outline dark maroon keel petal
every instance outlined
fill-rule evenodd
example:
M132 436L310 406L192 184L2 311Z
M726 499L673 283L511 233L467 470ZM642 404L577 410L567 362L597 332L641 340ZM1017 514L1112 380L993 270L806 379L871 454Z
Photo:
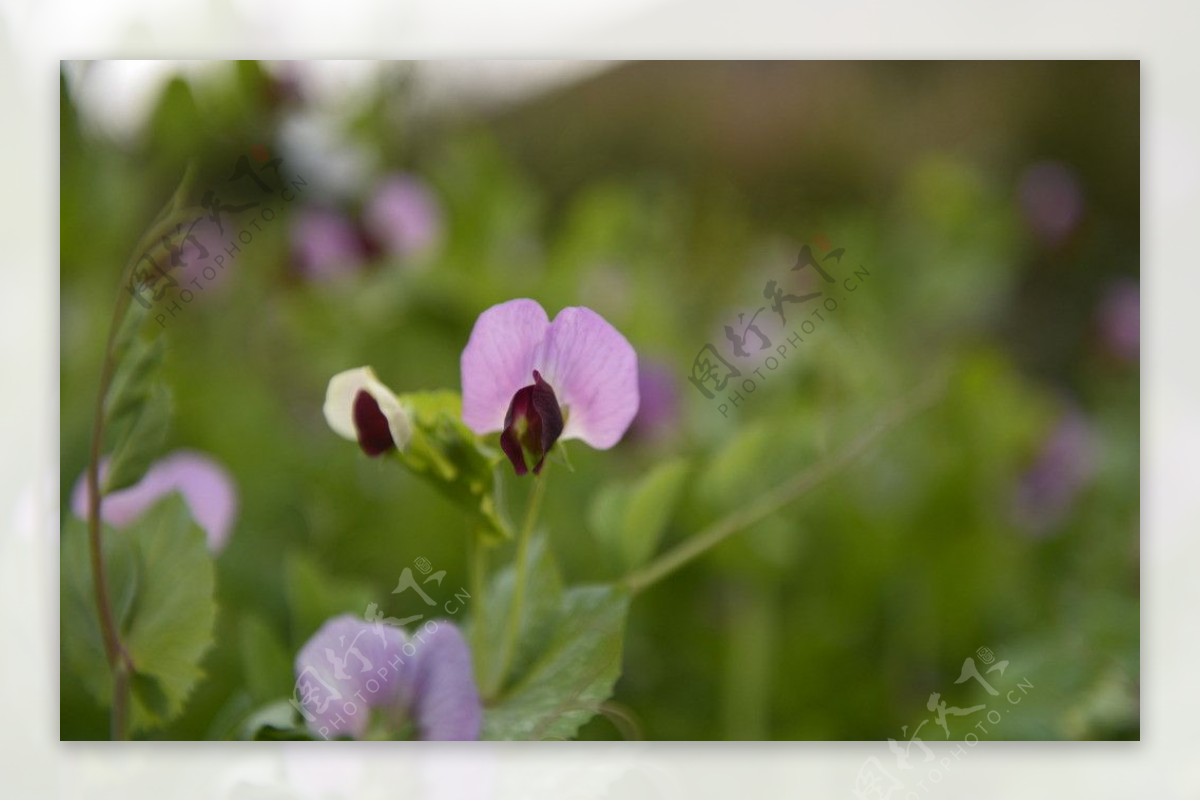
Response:
M353 418L360 446L369 457L376 457L396 447L395 445L387 418L381 410L376 399L365 390L360 390L355 397L353 409Z
M501 435L501 447L513 465L517 475L525 475L528 470L525 457L527 453L535 461L533 473L540 473L546 456L561 434L564 426L562 413L551 385L544 381L539 372L533 371L534 384L519 389L514 396L506 415L504 429Z
M523 451L515 435L511 430L506 428L501 434L500 440L500 444L503 451L513 465L516 475L521 476L525 475L528 471L525 463Z
M534 474L540 474L545 458L563 431L564 423L561 411L552 387L545 381L536 369L533 373L535 383L531 389L531 403L535 411L540 430L540 447L541 457L533 469Z

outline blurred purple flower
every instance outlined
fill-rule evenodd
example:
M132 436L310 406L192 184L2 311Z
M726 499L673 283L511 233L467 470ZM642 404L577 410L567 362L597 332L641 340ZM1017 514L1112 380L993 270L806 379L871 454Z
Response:
M1046 536L1064 520L1082 489L1088 484L1094 472L1095 445L1093 432L1087 421L1079 412L1072 411L1065 414L1054 427L1043 444L1033 464L1020 479L1015 492L1014 510L1017 523L1034 536Z
M639 408L632 427L632 432L640 438L649 441L661 440L669 436L677 427L680 415L680 395L676 372L663 362L641 359L638 365L638 380Z
M1101 303L1098 312L1100 334L1103 344L1115 356L1122 361L1131 362L1138 361L1140 354L1140 290L1137 282L1129 279L1123 279L1111 285Z
M300 650L295 661L296 695L292 702L302 712L312 733L326 739L347 736L358 739L366 735L373 713L381 717L392 733L411 723L421 740L471 740L479 738L482 721L482 706L475 681L469 647L455 624L444 620L430 621L411 635L383 621L367 622L349 614L329 619Z
M235 484L227 471L211 458L194 451L176 451L153 464L137 484L103 497L101 508L102 521L118 529L128 526L162 498L175 491L181 494L198 525L205 530L209 550L216 555L226 544L235 518L237 499ZM87 520L89 495L85 473L78 480L73 490L71 504L74 515ZM106 456L100 464L100 479L102 483L107 473L108 461Z
M1075 231L1083 216L1084 202L1082 190L1074 171L1060 162L1046 161L1034 164L1024 171L1019 182L1018 195L1021 211L1034 234L1044 243L1051 246L1060 246Z
M517 299L493 306L479 315L461 357L462 413L464 423L480 436L501 430L501 445L518 475L526 474L525 451L535 462L533 469L537 474L547 453L557 439L581 439L595 449L610 449L625 435L639 406L636 352L624 336L595 311L581 307L565 307L552 322L538 303L529 299Z
M171 239L172 255L177 258L180 269L178 279L180 284L191 287L200 286L206 289L210 286L225 283L239 254L236 250L231 253L227 250L237 243L232 241L230 226L227 220L225 234L221 233L216 222L205 216L198 219L192 224L182 226Z
M318 207L308 207L299 211L292 220L291 243L296 267L300 274L311 280L324 281L355 273L360 269L369 255L369 249L361 233L351 219L336 211Z
M401 256L409 256L428 250L440 240L442 229L442 213L440 205L430 188L417 177L405 174L397 174L385 180L375 191L364 208L364 226L367 234L385 250Z

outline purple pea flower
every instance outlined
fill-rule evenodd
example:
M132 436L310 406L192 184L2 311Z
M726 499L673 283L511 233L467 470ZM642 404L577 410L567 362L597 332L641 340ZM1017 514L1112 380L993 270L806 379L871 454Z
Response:
M171 269L179 268L179 282L185 285L207 288L222 285L227 281L240 254L237 250L230 251L236 234L227 223L223 235L219 229L217 223L207 216L203 216L185 225L181 225L163 241L170 247L163 266L170 264Z
M641 439L651 442L660 441L669 437L678 425L680 414L680 393L675 371L661 361L639 360L638 381L640 405L633 423L633 432Z
M360 231L351 219L336 211L315 207L309 207L299 211L292 222L291 241L296 267L303 277L316 281L327 281L357 272L370 255L369 248Z
M1092 478L1094 471L1095 445L1093 431L1081 413L1073 411L1064 415L1052 430L1042 446L1035 460L1019 481L1016 488L1014 505L1017 522L1032 535L1040 537L1050 534L1067 516L1079 494Z
M313 733L325 739L344 737L363 738L375 717L394 733L412 725L419 740L471 740L479 738L482 721L482 705L475 681L469 647L455 624L444 620L431 620L410 635L383 621L367 622L349 614L329 619L300 650L295 661L296 696L293 700Z
M1140 295L1138 283L1127 278L1111 285L1100 305L1098 313L1101 338L1106 349L1118 359L1125 362L1133 362L1138 360L1140 355Z
M1064 244L1078 226L1084 214L1084 197L1076 173L1060 162L1046 161L1034 164L1025 170L1020 179L1018 190L1019 204L1026 221L1033 233L1045 244L1054 247Z
M565 307L552 322L539 304L531 299L517 299L493 306L479 315L461 358L464 423L478 435L502 431L500 443L518 475L527 473L527 455L535 474L541 471L546 455L558 439L579 439L600 450L613 447L627 431L639 408L637 356L629 341L597 313L584 307Z
M205 531L209 550L216 555L225 547L233 524L237 505L236 487L229 473L214 460L197 452L182 450L173 453L153 464L137 484L105 496L101 505L102 522L120 529L131 524L163 497L173 492L179 492L189 508L193 518ZM73 490L71 504L74 514L81 519L87 519L90 497L85 473L78 480ZM102 484L108 470L108 461L106 457L100 464L100 479Z
M398 174L387 179L378 187L365 205L363 223L367 234L387 251L403 256L411 256L430 249L440 240L442 225L442 211L435 196L425 183L412 175Z

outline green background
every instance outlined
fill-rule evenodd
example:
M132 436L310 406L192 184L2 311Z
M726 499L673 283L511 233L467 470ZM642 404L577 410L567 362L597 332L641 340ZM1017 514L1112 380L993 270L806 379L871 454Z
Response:
M1139 276L1139 69L1137 63L759 63L632 63L515 105L432 113L415 103L410 67L389 65L368 102L339 110L344 136L377 159L378 173L402 169L426 180L443 205L445 233L437 250L415 259L380 257L338 282L309 284L294 271L288 245L290 213L319 197L303 194L245 247L227 281L201 293L166 325L166 373L175 403L168 445L207 451L235 475L240 505L233 537L216 562L217 635L183 715L150 737L228 738L251 710L291 692L290 660L320 622L301 606L359 612L372 600L396 618L421 612L413 598L390 594L402 569L424 556L456 587L467 583L462 515L422 482L367 458L328 429L320 412L327 379L340 370L368 363L396 392L459 387L458 357L480 310L513 297L534 297L552 314L568 304L594 307L676 380L681 405L672 432L657 440L631 436L610 452L569 449L575 471L551 474L543 524L570 584L621 576L621 554L604 535L603 498L668 459L685 458L683 495L664 526L665 548L842 448L933 373L949 376L943 397L825 485L639 595L632 604L616 697L580 736L668 739L901 739L927 717L930 692L961 708L990 701L977 684L955 685L963 661L985 646L1010 663L1000 685L1027 678L1033 689L984 739L1131 739L1139 737L1138 365L1111 358L1100 341L1097 308L1113 282ZM134 141L115 143L85 124L65 76L61 98L61 454L64 521L71 489L87 463L92 407L121 265L190 162L199 188L221 185L238 157L261 145L275 152L282 121L308 101L282 92L277 68L244 61L196 81L172 80ZM725 415L686 382L696 352L709 341L730 357L720 328L760 306L767 279L789 288L799 245L824 238L847 254L831 271L840 279L861 266L870 275L742 405ZM1082 413L1095 439L1090 475L1063 518L1035 537L1013 518L1013 492L1066 409ZM1017 188L1025 168L1046 159L1069 165L1083 190L1084 216L1067 242L1048 246L1021 217ZM107 737L107 715L63 669L61 737ZM519 505L529 485L507 475L504 489ZM978 718L949 720L954 740ZM362 196L340 204L355 215ZM930 722L921 737L942 738Z

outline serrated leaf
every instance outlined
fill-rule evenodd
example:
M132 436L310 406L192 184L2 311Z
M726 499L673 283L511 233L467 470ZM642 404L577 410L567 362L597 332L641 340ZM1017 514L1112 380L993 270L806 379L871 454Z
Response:
M136 302L129 302L125 310L114 337L112 355L118 364L122 363L125 359L131 346L137 341L137 336L148 316L148 307ZM126 284L121 292L131 292L130 277L126 276ZM132 294L128 297L133 298Z
M170 701L161 683L154 676L136 671L131 680L131 690L135 699L146 709L159 720L167 719L170 712Z
M119 430L128 425L130 421L137 418L142 408L154 391L155 379L162 364L165 352L165 339L160 337L150 341L135 338L122 358L114 376L105 403L105 425L111 430Z
M497 492L495 469L500 460L499 452L488 447L461 421L461 396L454 390L404 394L399 399L409 414L412 425L412 438L398 458L413 472L431 483L449 499L469 512L478 532L485 541L496 542L512 538L511 528L501 514L496 498Z
M216 611L214 599L215 572L204 531L191 519L189 509L180 496L171 494L124 532L140 557L143 577L129 626L123 637L136 671L157 680L168 700L168 715L159 721L150 718L147 722L164 722L181 711L188 694L201 675L200 660L211 645Z
M656 467L634 484L630 485L620 482L608 485L597 494L589 510L589 527L618 563L621 570L625 571L638 567L653 555L682 494L688 470L687 462L682 459L673 459Z
M117 435L118 444L112 453L102 491L106 495L134 484L142 478L151 463L160 453L169 428L171 407L170 394L163 384L155 383L138 412Z
M214 569L203 530L195 524L183 499L175 493L162 500L135 522L122 530L102 529L102 540L110 598L133 598L126 611L120 614L119 630L123 646L132 663L130 729L135 732L163 725L177 716L202 673L199 663L211 644L215 618ZM61 554L61 632L65 682L69 675L81 683L104 706L112 705L112 675L106 660L97 615L85 523L73 520L64 524Z
M615 586L599 585L573 588L565 593L554 622L535 650L537 656L499 701L485 710L484 733L485 739L565 739L575 736L581 726L596 714L600 705L610 697L621 668L624 628L630 600L627 592Z

